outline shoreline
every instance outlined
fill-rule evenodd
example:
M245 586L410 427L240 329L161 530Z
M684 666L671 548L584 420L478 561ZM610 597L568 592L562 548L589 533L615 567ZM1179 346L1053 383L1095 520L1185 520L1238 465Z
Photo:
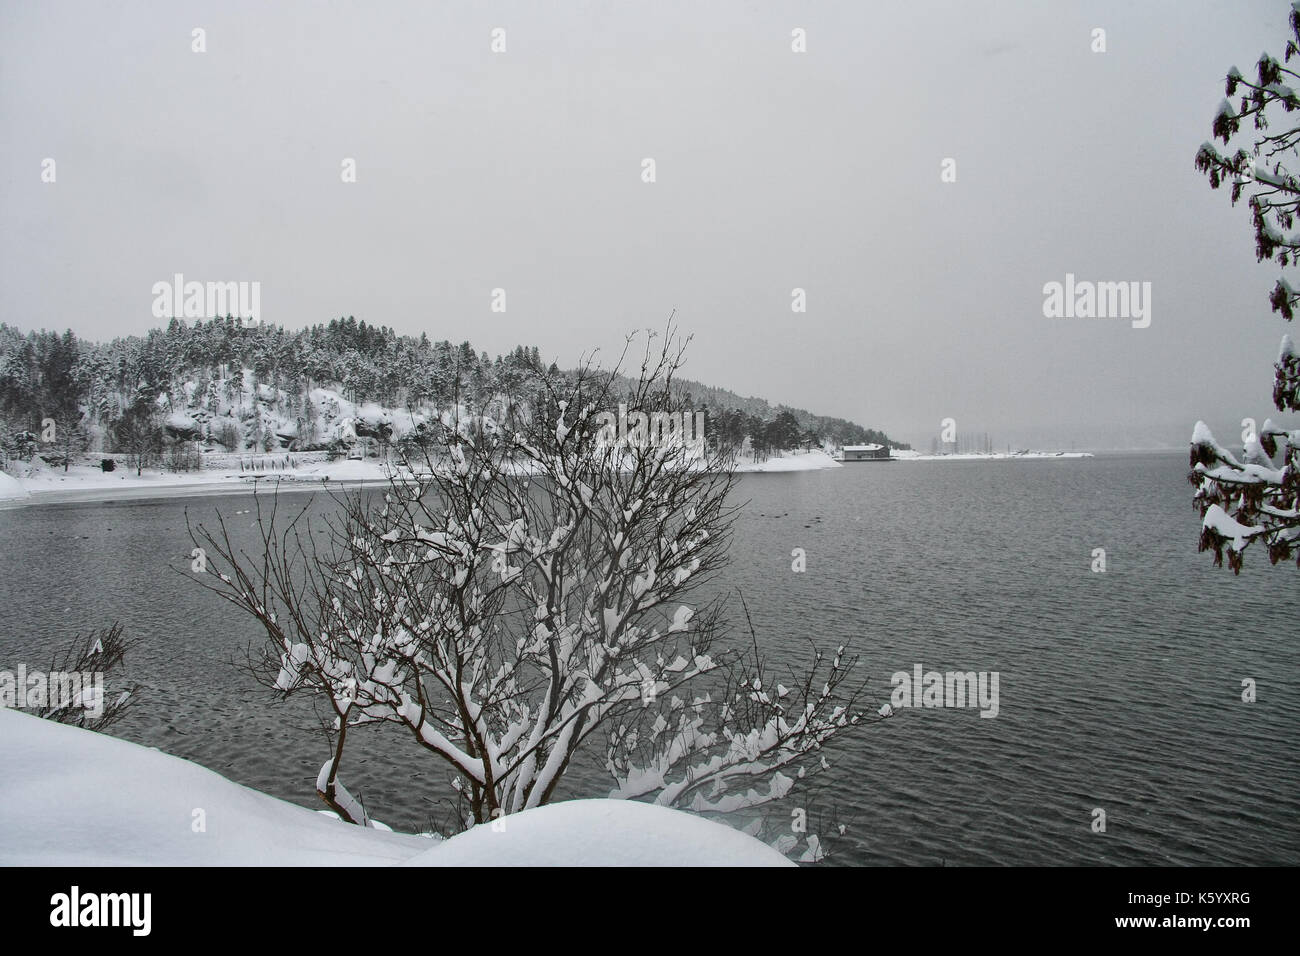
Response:
M337 488L387 484L385 479L360 479L333 481L306 481L299 479L262 479L258 481L224 480L156 485L130 485L119 488L101 487L34 490L25 498L0 502L0 508L89 502L106 503L117 501L161 500L186 497L216 497L250 493L266 490L267 485L277 485L277 490L300 492L329 490Z
M76 465L66 472L41 468L24 478L8 477L20 493L0 499L0 510L55 504L124 501L245 494L268 489L290 492L348 490L369 486L386 486L390 477L389 462L342 460L256 474L226 472L222 469L176 474L148 470L142 475L103 472L94 466ZM820 451L737 464L737 473L787 473L839 468L841 464Z
M67 473L47 469L25 479L13 479L24 493L13 497L0 497L0 510L45 505L124 501L161 500L184 497L212 497L254 493L272 486L272 490L298 493L343 490L387 485L386 463L372 462L342 461L268 474L198 473L170 474L151 470L141 475L127 474L114 477L91 466L75 466ZM820 451L771 457L761 462L738 462L736 474L786 474L837 469L846 464ZM1085 459L1096 457L1091 451L1062 453L930 455L910 455L889 459L893 461L992 461Z
M911 455L896 457L889 460L902 461L996 461L1077 459L1096 458L1095 452L1048 452L996 453L969 453L938 455Z
M147 472L141 476L123 475L116 481L107 478L108 474L82 467L70 472L66 478L60 473L48 473L36 479L16 480L26 494L0 499L0 510L54 504L125 501L248 494L274 486L274 490L298 492L354 488L359 486L387 484L387 477L377 468L359 474L357 469L339 469L349 472L336 475L294 472L256 476L199 472L181 475Z

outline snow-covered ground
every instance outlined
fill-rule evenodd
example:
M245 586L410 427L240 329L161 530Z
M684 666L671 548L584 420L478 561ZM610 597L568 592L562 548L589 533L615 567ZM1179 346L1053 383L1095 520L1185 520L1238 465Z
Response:
M66 472L61 468L51 468L38 461L21 465L18 478L0 472L0 501L7 506L100 498L109 494L121 499L215 494L246 491L256 483L259 488L273 487L314 489L327 488L332 484L386 482L390 466L382 460L340 460L310 463L258 473L228 468L208 468L200 471L173 473L147 468L140 476L122 464L113 472L103 472L98 466L72 465ZM822 451L774 456L762 462L741 463L736 470L743 472L784 472L817 470L842 466ZM250 460L281 458L277 455L249 456Z
M66 471L41 464L21 465L18 477L0 473L0 507L100 498L106 495L121 499L216 494L247 491L256 483L259 488L314 489L387 481L390 465L378 459L361 460L340 460L308 463L257 473L228 468L208 468L201 471L174 473L148 468L138 477L133 469L122 466L112 472L103 472L98 466L74 465ZM740 462L735 470L746 473L802 472L843 467L842 463L820 450L775 455L761 462ZM1092 453L1048 453L923 455L908 451L893 451L893 458L906 461L1037 460L1092 458ZM273 460L280 455L248 455L249 460Z
M110 494L115 498L161 497L247 491L255 485L263 489L281 481L287 487L321 488L336 483L382 482L386 480L387 464L377 461L340 460L319 462L257 474L227 469L213 469L176 473L147 469L139 476L131 469L120 466L110 473L89 465L73 465L65 472L62 468L26 467L19 478L0 473L0 500L10 504L32 504L103 497Z
M16 479L4 472L0 472L0 502L19 502L28 498L30 493L26 487Z
M816 450L804 453L793 453L782 456L775 455L761 462L742 462L735 469L739 472L782 472L818 470L841 467L841 463L835 460L821 450Z
M774 849L730 827L678 811L615 799L572 801L514 814L443 841L351 825L239 785L194 763L119 739L0 708L0 841L0 866L246 865L599 865L603 866L794 865Z
M430 847L426 838L355 827L233 783L198 765L140 745L0 708L0 765L9 769L0 776L0 865L366 865L398 863Z
M481 825L430 848L405 862L409 866L575 866L592 865L665 866L788 866L795 865L779 852L742 832L687 813L634 801L612 800L581 800L558 803L502 818L494 831L491 824Z

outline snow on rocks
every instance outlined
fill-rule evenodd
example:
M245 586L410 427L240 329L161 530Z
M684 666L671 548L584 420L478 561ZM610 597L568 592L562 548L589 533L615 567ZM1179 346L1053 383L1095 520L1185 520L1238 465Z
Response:
M199 424L195 418L183 412L177 411L167 416L165 423L168 430L179 434L187 434L199 432Z

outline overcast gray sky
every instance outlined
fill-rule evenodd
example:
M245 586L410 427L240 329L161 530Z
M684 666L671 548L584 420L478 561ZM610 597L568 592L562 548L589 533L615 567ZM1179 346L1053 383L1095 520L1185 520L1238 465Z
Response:
M1255 264L1249 215L1192 168L1234 62L1249 76L1262 49L1283 54L1288 2L693 2L151 3L0 0L0 289L7 323L104 339L153 327L151 286L179 271L188 279L260 281L263 317L292 328L344 315L497 353L531 343L563 365L677 312L683 330L694 333L688 377L878 427L927 448L943 417L1002 441L1114 446L1185 442L1199 417L1236 444L1240 418L1270 414L1271 365L1286 325L1266 303L1278 267ZM1125 319L1045 319L1042 286L1069 272L1084 280L1152 282L1151 327L1137 330ZM507 312L490 312L492 289L506 289ZM793 288L806 289L807 313L791 313ZM43 158L56 159L57 182L41 183ZM357 160L357 183L340 181L345 157ZM505 28L506 53L491 52L492 28ZM940 182L945 157L956 159L957 182ZM1106 29L1106 53L1091 52L1093 28ZM806 30L807 53L791 52L793 29ZM191 52L193 28L206 30L206 53ZM656 183L641 181L645 157L656 160Z

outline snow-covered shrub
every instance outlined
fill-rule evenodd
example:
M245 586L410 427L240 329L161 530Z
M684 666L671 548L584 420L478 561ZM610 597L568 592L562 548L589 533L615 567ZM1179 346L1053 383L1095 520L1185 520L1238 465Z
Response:
M856 660L842 647L814 655L807 672L783 671L778 682L749 638L730 642L720 598L689 602L726 562L735 507L730 494L737 479L726 455L698 460L680 443L625 445L603 441L599 413L624 405L634 411L676 412L683 406L673 380L682 352L670 334L657 352L648 345L636 380L590 367L547 376L530 422L518 433L469 426L455 415L430 426L422 460L380 493L341 496L327 546L301 510L286 515L284 499L258 502L264 554L252 559L232 544L224 528L191 527L191 536L209 555L205 584L264 625L268 641L251 663L263 682L281 693L312 693L334 713L333 751L316 784L321 797L344 819L363 824L367 816L338 776L350 727L378 722L396 724L454 776L467 824L549 803L578 752L602 746L614 795L708 814L750 810L787 797L793 788L830 766L821 749L829 739L866 720L853 711L857 692L845 687Z
M132 646L119 622L76 639L66 648L61 657L52 660L45 674L100 674L105 682L118 679L123 668L126 652ZM96 731L102 731L123 717L136 699L136 686L132 683L119 690L84 688L81 701L61 703L51 700L34 711L36 716ZM94 693L100 698L93 701L87 696Z

